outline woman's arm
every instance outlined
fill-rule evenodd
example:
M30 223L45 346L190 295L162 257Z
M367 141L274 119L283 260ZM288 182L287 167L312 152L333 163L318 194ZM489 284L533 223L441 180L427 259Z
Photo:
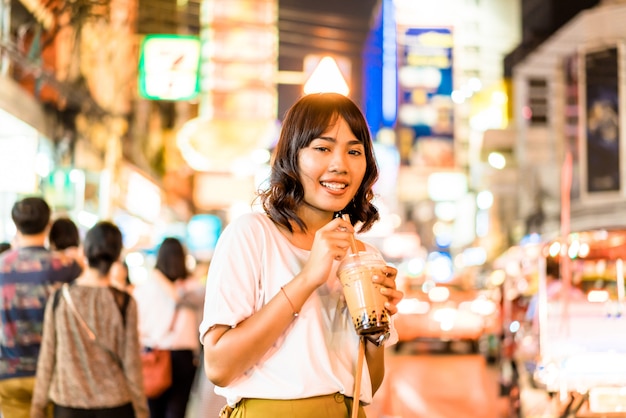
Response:
M277 293L272 299L257 312L234 327L219 325L212 327L203 337L205 370L207 376L216 386L226 386L258 362L273 345L284 332L295 318L292 308L298 311L313 292L317 286L308 283L305 277L299 275L283 288L289 299L281 292Z
M55 306L54 301L60 296L55 294L60 291L60 289L53 292L49 299L46 306L44 315L43 334L37 366L36 379L31 406L31 417L36 418L45 416L45 408L49 401L49 392L52 376L55 366L56 342L56 325L54 320Z
M122 354L123 370L131 393L131 397L136 418L147 418L149 414L146 397L144 391L140 354L140 346L138 330L138 321L137 304L131 296L126 309L126 323L125 327L124 350Z

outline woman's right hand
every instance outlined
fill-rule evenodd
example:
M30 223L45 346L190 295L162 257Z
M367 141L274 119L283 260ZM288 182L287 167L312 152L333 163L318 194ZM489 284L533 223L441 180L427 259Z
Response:
M333 261L343 259L349 251L351 243L354 238L354 228L349 222L341 218L336 218L316 231L309 258L303 267L300 276L316 288L327 281L332 267Z

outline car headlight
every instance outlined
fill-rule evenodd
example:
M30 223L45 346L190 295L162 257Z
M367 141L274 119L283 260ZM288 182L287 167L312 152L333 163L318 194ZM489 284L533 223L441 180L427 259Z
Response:
M426 314L430 309L430 305L428 302L424 301L414 298L403 298L397 305L398 313L405 314Z
M452 321L456 318L457 312L458 311L454 308L440 308L442 309L437 309L433 314L433 319L438 322L445 322Z
M482 297L473 301L470 308L472 312L484 316L488 316L493 314L496 310L496 304L491 300Z
M447 301L450 295L450 292L448 288L440 286L435 286L437 287L434 287L428 291L428 297L431 302L439 303Z

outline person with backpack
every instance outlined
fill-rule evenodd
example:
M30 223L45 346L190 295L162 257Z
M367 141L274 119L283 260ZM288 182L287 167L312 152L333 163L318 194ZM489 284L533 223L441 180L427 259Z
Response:
M71 286L65 285L51 296L45 311L43 337L37 370L31 413L32 418L46 418L46 409L51 403L54 418L74 418L92 416L103 418L148 418L148 407L144 392L141 366L136 303L128 293L111 285L111 266L119 260L123 246L121 231L112 223L104 221L98 223L87 232L83 246L86 259L86 268Z

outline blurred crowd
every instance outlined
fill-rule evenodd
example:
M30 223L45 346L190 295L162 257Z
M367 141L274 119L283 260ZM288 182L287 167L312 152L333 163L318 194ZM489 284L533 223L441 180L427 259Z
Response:
M152 417L183 418L187 415L198 416L202 414L187 412L191 407L204 408L202 392L209 398L214 397L208 379L202 379L201 350L198 330L204 302L204 280L189 269L186 247L177 237L166 237L159 245L156 260L147 279L136 284L131 279L128 266L124 261L122 233L113 222L100 221L82 236L76 224L69 217L54 217L47 202L39 197L27 197L14 204L11 215L16 227L16 236L11 242L0 244L0 292L3 307L0 311L0 413L4 418L41 417ZM172 385L160 395L149 398L145 395L140 353L156 349L169 351L172 367ZM192 393L198 394L198 399L191 403ZM215 409L224 404L220 399Z

